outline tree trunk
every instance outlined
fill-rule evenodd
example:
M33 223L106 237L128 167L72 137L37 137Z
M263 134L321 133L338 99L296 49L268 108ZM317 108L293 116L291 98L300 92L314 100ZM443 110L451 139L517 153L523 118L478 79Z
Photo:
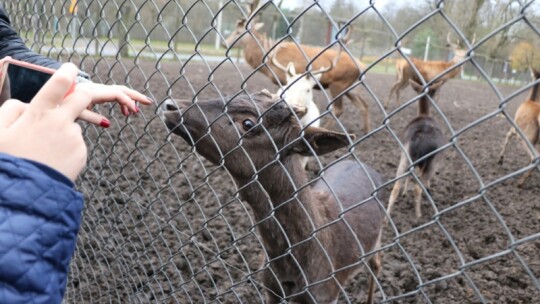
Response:
M127 31L130 19L131 7L127 5L123 5L119 11L121 24L118 27L119 52L120 57L129 57L129 35Z

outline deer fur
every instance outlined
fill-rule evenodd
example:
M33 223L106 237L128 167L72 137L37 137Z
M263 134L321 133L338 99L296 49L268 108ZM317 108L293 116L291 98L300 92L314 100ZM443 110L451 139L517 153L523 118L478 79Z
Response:
M297 74L293 62L289 62L286 68L285 67L287 82L285 88L280 88L276 94L283 97L286 102L291 105L306 107L307 113L301 118L300 122L303 127L309 126L320 127L320 112L313 100L313 89L320 80L324 69L321 69L320 71L305 75ZM302 164L305 169L308 161L308 157L302 157ZM275 65L280 63L274 62Z
M445 81L440 80L429 87L428 96L424 95L420 98L418 115L405 128L402 142L411 160L415 162L442 146L445 140L443 133L429 113L430 103L429 99L433 97L437 90ZM437 161L440 152L422 160L415 165L421 182L429 190L430 186L430 182L436 171ZM391 193L387 209L388 216L393 206L399 194L402 181L401 179L396 181ZM415 186L415 213L417 218L421 218L421 208L422 190L418 182ZM408 166L408 159L406 153L402 152L396 175L398 177L404 174ZM418 93L423 92L423 86L410 79L412 88ZM403 192L405 195L407 188L407 182L410 177L406 177Z
M251 207L268 259L262 270L262 282L266 295L266 303L276 303L284 301L291 303L336 303L343 286L359 271L365 259L376 276L379 272L381 263L379 253L366 254L379 249L383 213L373 193L382 183L382 177L368 166L354 161L342 160L324 169L322 178L314 182L309 180L300 162L301 156L311 155L311 149L320 155L348 146L352 135L330 131L322 128L312 127L302 128L293 112L302 117L305 113L305 107L290 106L265 92L249 96L241 96L227 101L227 115L223 115L224 103L222 99L195 102L179 102L178 106L172 101L166 101L162 107L161 114L168 128L196 147L197 152L215 164L222 164L234 178L241 196ZM374 279L370 274L368 292L368 303L373 303ZM241 138L242 148L237 147Z
M538 145L540 136L540 104L539 83L536 83L531 89L528 97L518 108L514 117L514 121L521 130L529 142L534 146ZM504 159L504 154L511 137L518 134L515 128L511 127L507 134L500 154L498 163L502 166ZM526 142L521 137L521 141L525 149L528 153L532 162L534 160L535 156L534 152L530 150ZM529 170L519 179L517 185L521 187L533 171ZM531 68L531 75L534 81L540 80L540 72ZM537 148L537 153L539 152Z
M468 50L460 49L458 43L452 43L450 39L450 33L447 37L447 42L454 55L454 57L449 61L426 61L414 58L409 58L410 62L415 66L424 81L428 83L447 70L464 59ZM396 101L400 106L400 91L404 89L409 84L411 79L417 83L422 83L422 81L418 76L418 75L410 65L408 61L404 59L396 60L396 75L397 79L391 88L390 92L386 101L383 106L387 109L393 95L396 94ZM461 73L463 67L459 67L451 70L438 79L446 81L455 77ZM473 38L472 44L474 44L475 38Z
M286 102L291 105L306 107L307 111L306 115L304 115L300 121L303 127L310 126L320 127L320 113L318 108L313 99L313 89L321 78L322 74L318 73L306 74L307 75L297 74L293 63L289 62L287 66L287 82L284 88L279 88L276 94L283 97Z
M292 42L281 42L278 47L280 55L276 54L280 62L293 62L297 71L305 71L309 62L316 57L312 65L313 70L322 69L328 62L337 61L332 69L322 75L320 82L321 86L316 86L315 89L329 89L331 95L334 99L332 109L335 116L339 117L343 112L343 96L348 97L351 101L361 112L363 116L363 131L367 133L370 129L370 122L368 104L356 93L352 92L351 86L359 80L361 71L365 69L365 65L358 60L333 49L324 50L320 47L298 45ZM265 55L274 44L266 35L259 32L264 23L256 23L250 29L246 30L245 19L237 21L237 28L226 38L225 47L230 47L234 45L243 49L244 58L250 66L268 77L276 84L282 86L287 83L286 73L277 67L270 61L263 63ZM326 127L333 123L330 119L325 125ZM339 53L338 60L334 60Z

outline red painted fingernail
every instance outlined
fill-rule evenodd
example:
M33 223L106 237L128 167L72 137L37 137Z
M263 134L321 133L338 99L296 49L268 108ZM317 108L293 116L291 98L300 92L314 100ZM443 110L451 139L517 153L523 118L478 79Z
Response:
M104 118L100 123L100 126L106 128L108 128L110 126L110 122L109 120Z
M135 113L136 113L140 112L140 108L137 106L135 106Z

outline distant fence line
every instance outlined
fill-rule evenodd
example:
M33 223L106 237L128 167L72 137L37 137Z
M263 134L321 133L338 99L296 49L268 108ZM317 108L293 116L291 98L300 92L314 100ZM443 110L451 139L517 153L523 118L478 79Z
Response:
M366 253L355 232L351 250L360 248L357 260L336 270L332 264L330 274L319 280L311 281L295 255L304 244L319 244L314 248L324 257L309 270L323 268L333 247L320 245L328 227L341 224L349 231L352 225L343 219L365 202L358 202L348 209L341 206L337 216L320 227L314 227L299 243L291 243L277 215L285 204L299 199L300 193L319 180L325 181L325 171L339 159L348 158L358 165L364 145L383 145L396 154L406 150L399 137L404 116L416 109L417 97L389 110L381 105L392 83L378 73L395 74L394 64L405 47L413 57L446 61L452 56L442 37L431 36L429 48L425 43L427 36L413 31L401 40L402 48L398 50L396 32L370 1L365 12L369 22L354 17L333 16L330 10L315 0L297 8L278 7L279 1L262 2L266 5L255 21L266 23L261 31L272 38L325 47L336 40L338 31L353 26L352 43L343 48L369 65L375 62L366 80L362 71L354 70L359 77L336 95L317 100L322 119L335 119L338 131L358 133L358 137L350 136L348 146L330 156L312 157L308 184L293 185L292 198L276 207L267 192L261 199L268 201L270 210L261 221L240 197L243 187L260 186L265 166L285 166L281 159L298 150L279 147L271 162L254 169L255 173L246 185L240 185L227 168L227 155L219 155L216 168L200 155L201 151L192 147L167 130L156 108L144 109L138 117L120 118L114 105L96 107L111 116L112 126L106 130L85 126L84 132L89 148L89 165L76 186L84 193L87 203L76 253L72 265L65 302L96 303L264 303L266 295L276 295L282 303L292 303L298 294L291 295L295 286L305 283L297 293L313 298L318 286L328 284L340 289L338 303L356 303L365 301L368 277L374 280L376 302L438 303L454 301L459 293L466 301L488 303L492 295L509 286L497 278L511 264L521 272L504 276L524 302L540 292L537 246L540 231L515 232L508 223L522 220L504 215L491 197L493 188L536 166L538 159L490 182L461 142L472 132L484 132L485 121L500 115L508 127L515 126L505 105L509 100L492 100L493 108L454 129L450 118L434 100L432 110L449 138L439 149L452 154L463 174L472 175L477 184L465 185L462 180L450 181L447 192L466 191L467 195L448 202L437 201L409 162L404 176L392 176L374 189L371 198L382 194L397 181L406 177L418 182L427 215L419 225L410 218L409 224L396 227L392 213L380 246ZM250 92L254 75L262 77L271 90L278 86L252 69L261 69L269 64L269 60L254 67L232 57L240 53L219 46L227 36L235 31L237 19L252 16L246 7L249 1L233 0L81 0L77 1L24 0L2 1L15 27L31 48L54 58L77 61L97 81L126 84L152 95L161 106L167 97L192 100L192 108L197 109L205 93L223 101L222 111L203 130L216 142L212 130L221 129L220 119L237 124L230 116L228 95ZM466 56L462 78L467 81L482 81L494 87L498 84L524 85L531 83L527 71L513 71L507 59L494 59L477 51L473 56ZM351 98L355 89L363 93L375 118L370 131L348 130L333 111L341 94ZM459 217L470 207L489 218L481 223L489 234L473 245L453 233L476 223ZM260 234L261 227L273 224L281 229L276 238L289 247L281 253L271 253ZM282 258L297 268L298 277L284 279L271 265ZM363 270L347 285L339 283L339 271L358 266ZM243 129L233 148L246 153L249 132ZM379 276L368 258L383 252L383 274ZM266 111L253 121L265 137L273 134L264 127ZM377 96L369 85L382 79L385 96ZM433 234L438 234L437 244L423 247L419 241ZM397 166L397 159L379 159L378 154L375 159L391 170ZM517 2L520 20L531 9L528 3ZM300 205L305 212L289 221L317 221L308 216L305 205ZM430 14L448 17L440 0ZM448 32L463 34L463 29L447 21ZM451 266L439 269L444 260L452 260ZM377 200L384 214L387 201ZM302 107L294 107L294 115L302 115ZM488 253L474 247L493 246ZM413 30L426 25L418 21ZM385 258L396 264L385 266ZM292 170L285 173L292 181ZM254 36L253 29L244 35Z

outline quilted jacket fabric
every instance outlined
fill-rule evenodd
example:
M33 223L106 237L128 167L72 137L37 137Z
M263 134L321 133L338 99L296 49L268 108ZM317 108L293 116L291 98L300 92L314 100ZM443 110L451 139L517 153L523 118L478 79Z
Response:
M0 303L61 303L65 290L70 260L74 252L83 206L83 196L73 189L73 183L60 173L44 165L0 153Z

